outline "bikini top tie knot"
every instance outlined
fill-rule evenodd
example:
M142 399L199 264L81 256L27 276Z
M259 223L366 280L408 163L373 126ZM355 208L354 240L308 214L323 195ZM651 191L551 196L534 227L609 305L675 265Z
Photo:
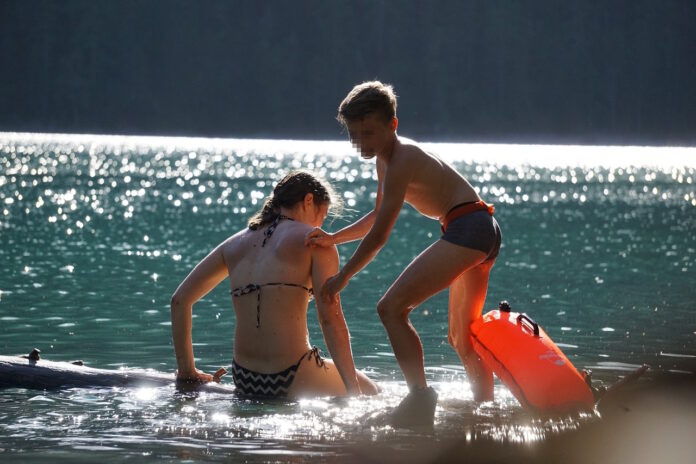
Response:
M257 291L259 290L261 286L256 284L248 284L248 285L244 287L240 287L236 288L231 291L231 294L236 297L242 296L252 292Z

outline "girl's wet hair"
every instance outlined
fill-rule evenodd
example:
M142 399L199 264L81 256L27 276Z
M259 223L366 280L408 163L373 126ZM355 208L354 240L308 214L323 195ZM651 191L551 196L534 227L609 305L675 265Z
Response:
M261 210L249 219L248 224L249 229L256 230L274 221L280 214L280 207L291 208L304 200L307 193L312 193L315 205L320 205L328 203L333 209L340 208L342 202L329 183L322 180L308 171L293 171L288 174L276 184L271 195L267 197Z

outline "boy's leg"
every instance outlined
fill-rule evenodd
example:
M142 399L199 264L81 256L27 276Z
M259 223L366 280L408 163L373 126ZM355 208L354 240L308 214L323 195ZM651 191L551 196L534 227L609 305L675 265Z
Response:
M481 316L486 296L489 276L493 262L487 262L474 267L463 273L451 284L449 292L449 330L448 339L450 344L457 352L466 369L476 402L493 400L493 373L481 360L473 349L471 338L470 326L473 321Z
M387 332L396 358L410 388L422 388L426 386L423 361L423 350L418 334L408 320L408 315L413 308L434 294L446 288L463 272L481 263L485 258L485 254L480 251L455 245L443 240L438 240L419 255L402 273L378 303L378 312Z

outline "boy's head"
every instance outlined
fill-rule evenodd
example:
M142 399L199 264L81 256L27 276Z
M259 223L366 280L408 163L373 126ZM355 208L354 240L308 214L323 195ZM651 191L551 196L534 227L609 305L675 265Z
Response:
M391 86L378 81L371 81L357 85L352 89L339 106L337 118L348 131L352 143L360 152L362 157L368 159L387 149L393 141L398 122L396 115L396 96Z
M344 99L339 106L337 118L339 122L346 126L348 122L364 119L367 115L374 114L379 117L384 119L387 123L396 117L396 109L397 107L396 96L391 85L385 84L379 81L370 81L355 86Z

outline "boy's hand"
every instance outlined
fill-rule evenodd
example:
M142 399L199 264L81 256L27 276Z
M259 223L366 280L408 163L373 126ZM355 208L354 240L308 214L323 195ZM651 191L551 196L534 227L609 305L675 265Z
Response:
M327 304L336 303L340 300L338 295L343 288L345 288L348 282L344 278L340 272L339 273L327 279L321 289L320 294L322 298Z
M315 228L307 233L305 237L305 246L315 247L318 246L325 247L329 247L334 245L333 235L328 233L324 231L320 228Z

